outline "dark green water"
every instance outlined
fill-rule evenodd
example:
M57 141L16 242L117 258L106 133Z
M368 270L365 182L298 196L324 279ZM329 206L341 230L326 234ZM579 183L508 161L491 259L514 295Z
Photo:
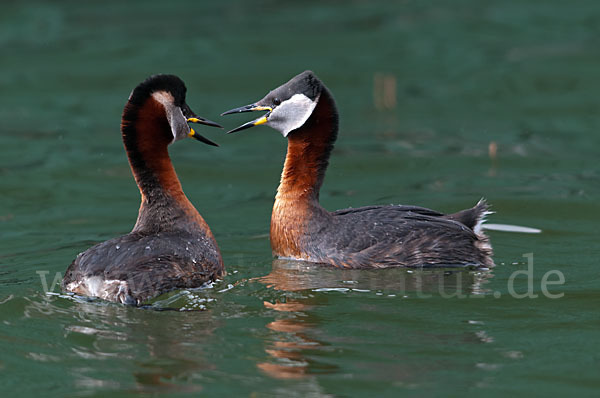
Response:
M599 249L600 195L600 4L595 1L400 1L206 2L110 1L3 2L0 20L0 390L3 396L107 396L160 395L259 396L468 396L543 395L596 396L600 387ZM95 243L128 232L135 221L140 197L129 171L119 134L120 113L131 89L148 75L159 72L179 74L189 86L188 103L201 115L233 128L248 118L219 119L220 112L252 101L304 69L313 69L335 94L341 116L341 132L322 193L322 203L330 209L379 203L417 204L449 212L468 207L485 195L497 213L489 221L542 228L541 235L490 232L498 266L489 272L409 271L343 271L272 260L267 236L271 208L286 145L277 132L261 127L231 137L212 129L200 130L222 146L215 149L190 140L175 144L170 151L187 194L214 230L230 275L210 289L183 293L161 300L161 305L205 310L184 312L144 310L97 302L80 302L61 297L53 283L77 254ZM549 299L541 288L543 280L558 282L560 271L565 283L548 285ZM378 88L382 79L388 81L387 101ZM497 145L497 158L489 159L489 143ZM530 280L524 275L529 268L527 253L533 253ZM52 292L44 293L43 278ZM517 298L529 292L537 298Z

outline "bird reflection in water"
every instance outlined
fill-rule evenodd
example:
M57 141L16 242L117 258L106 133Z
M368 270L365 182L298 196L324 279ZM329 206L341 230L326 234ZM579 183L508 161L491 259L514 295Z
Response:
M280 379L298 379L305 378L314 373L324 373L336 371L336 367L318 363L306 357L303 353L308 350L318 350L324 347L322 343L307 335L318 327L319 319L308 311L321 304L313 295L305 295L298 292L310 288L302 284L294 286L294 268L301 272L305 268L311 266L304 262L280 260L273 260L272 273L258 280L269 288L297 293L278 299L273 302L263 301L265 308L276 311L275 320L265 326L277 336L265 350L275 361L258 363L257 367L272 377Z
M57 301L55 295L29 299L25 311L25 318L52 318L64 324L64 345L70 349L68 354L63 350L56 354L57 360L68 360L74 364L69 371L75 389L94 390L101 392L126 388L140 394L164 393L168 394L191 393L201 391L203 386L194 381L198 375L216 367L204 358L203 348L214 336L214 332L220 325L220 321L209 311L192 311L188 312L144 310L109 304L99 300L95 301L74 300L74 305L64 309L64 301ZM96 367L86 365L91 361L102 361L107 369L116 369L123 374L121 378L107 377L111 373L98 372Z
M274 341L265 351L274 358L276 363L268 362L257 363L257 367L271 376L280 379L294 379L303 378L308 375L310 362L303 356L303 351L322 348L322 344L316 340L309 337L305 334L315 327L315 323L311 322L306 312L313 306L298 300L289 300L283 303L278 300L274 303L263 301L265 307L281 313L288 318L278 318L265 326L270 330L277 333L279 339Z
M491 271L484 269L471 269L462 267L409 269L405 268L393 268L377 270L342 269L299 261L275 259L272 265L272 272L260 279L267 287L282 291L325 290L354 291L362 292L367 291L418 298L439 295L443 297L467 297L471 295L485 294L490 292L484 286L493 275Z
M266 346L265 351L273 360L258 363L257 367L272 377L280 379L299 379L322 373L335 372L338 366L316 362L310 354L320 350L328 350L330 345L313 338L322 322L314 313L313 309L326 304L326 295L318 293L325 291L355 292L403 298L426 298L431 297L460 298L489 293L484 286L492 276L492 272L463 269L441 268L413 270L395 268L383 270L357 270L328 267L299 261L275 259L272 264L272 271L267 275L257 280L275 291L284 291L288 294L273 300L263 302L265 308L276 311L275 320L265 326L277 336ZM475 341L489 342L478 338L475 334Z

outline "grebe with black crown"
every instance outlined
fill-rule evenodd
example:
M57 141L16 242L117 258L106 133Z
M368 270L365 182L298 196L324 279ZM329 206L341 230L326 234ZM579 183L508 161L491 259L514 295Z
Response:
M62 282L63 290L125 304L140 305L149 299L174 289L199 287L224 275L224 266L218 246L208 225L185 195L168 154L168 145L183 138L192 137L210 145L217 145L189 128L188 122L201 123L209 126L222 127L217 124L195 115L185 101L186 87L178 77L171 75L155 75L142 82L133 90L123 111L121 128L124 144L133 175L141 193L141 203L136 224L130 233L96 245L79 255L67 269Z
M338 132L338 114L333 96L312 71L305 71L281 86L271 91L262 99L255 103L225 112L221 115L254 111L267 111L264 115L228 132L231 133L264 124L277 130L288 140L287 153L272 213L270 232L271 245L274 256L325 264L346 268L369 268L442 266L485 267L493 266L491 246L481 227L489 207L483 199L475 207L448 215L418 206L393 205L352 208L330 212L319 205L319 193Z

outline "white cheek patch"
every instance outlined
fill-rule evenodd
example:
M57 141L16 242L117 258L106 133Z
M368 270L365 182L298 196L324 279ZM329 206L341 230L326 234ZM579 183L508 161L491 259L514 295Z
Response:
M167 118L174 138L172 142L187 137L189 130L186 119L179 107L174 106L174 98L170 93L163 91L157 91L152 94L153 98L164 106Z
M272 111L266 124L279 131L285 138L292 131L302 126L308 119L314 110L319 98L318 96L314 101L310 99L303 94L296 94L289 99L283 102Z

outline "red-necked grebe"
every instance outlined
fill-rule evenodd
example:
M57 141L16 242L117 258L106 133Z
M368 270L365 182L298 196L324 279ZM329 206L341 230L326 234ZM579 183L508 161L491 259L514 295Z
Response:
M428 266L463 266L486 267L493 265L491 245L480 228L489 206L482 199L475 207L448 215L422 207L397 205L361 207L328 212L319 203L319 193L332 149L338 133L338 114L332 94L312 72L306 71L270 92L258 102L228 111L222 114L256 111L267 111L265 115L234 129L229 133L264 124L278 130L288 141L287 154L272 213L270 235L273 254L278 257L328 264L338 267L351 268L417 267Z
M128 304L139 305L151 298L173 289L198 287L224 275L224 266L218 246L208 225L185 195L170 159L167 148L169 144L189 136L211 145L217 145L190 129L188 122L220 127L215 123L195 115L185 101L186 87L178 77L171 75L155 75L144 81L133 90L123 111L121 128L124 144L133 175L141 193L141 204L136 224L130 233L99 244L78 255L66 272L61 286L64 290L87 296L95 296L106 300Z

